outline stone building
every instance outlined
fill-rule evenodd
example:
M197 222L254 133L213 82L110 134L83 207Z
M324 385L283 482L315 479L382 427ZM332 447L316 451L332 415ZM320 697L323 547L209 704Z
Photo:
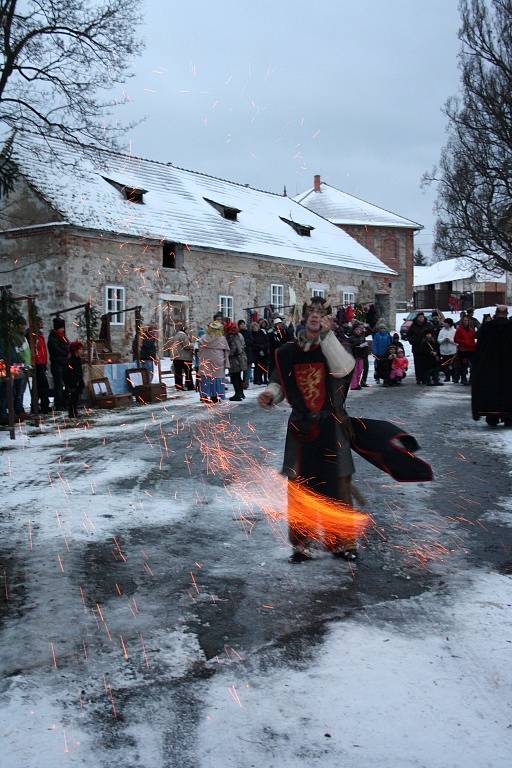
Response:
M293 198L304 206L327 219L350 235L398 274L392 284L398 311L406 310L413 300L413 289L414 232L423 229L422 225L362 200L321 181L320 175L314 175L314 186ZM383 277L378 290L386 291L387 280Z
M293 309L315 294L324 296L336 307L351 293L360 301L378 304L381 314L394 311L393 269L341 230L292 199L159 162L103 150L78 150L52 140L50 155L45 144L33 138L18 149L15 159L19 175L15 190L0 206L0 283L11 284L16 294L34 294L47 328L50 313L90 300L102 312L112 312L112 340L116 350L128 353L134 332L133 313L115 315L120 310L140 304L145 322L158 326L162 350L177 318L195 328L206 324L219 309L234 319L246 318L251 307L261 315L266 304L290 317ZM74 335L68 321L68 335Z

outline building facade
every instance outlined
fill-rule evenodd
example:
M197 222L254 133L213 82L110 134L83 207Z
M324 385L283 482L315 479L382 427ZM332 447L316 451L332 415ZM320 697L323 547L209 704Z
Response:
M392 282L392 288L387 284L391 281L382 280L381 289L394 292L398 312L405 311L412 303L413 291L414 233L424 227L419 224L348 194L321 181L320 175L315 175L313 187L298 195L294 199L311 210L323 216L356 240L384 263L397 273Z
M365 303L375 303L382 317L393 310L392 271L374 255L320 217L287 198L170 166L109 152L101 152L94 159L74 158L73 171L57 173L46 165L45 158L17 157L19 177L14 191L1 207L0 260L1 283L11 285L14 293L34 295L40 312L48 328L51 314L89 301L102 313L110 313L113 348L127 356L130 352L135 330L135 313L122 311L140 305L145 323L157 327L163 353L176 321L183 320L193 331L207 324L218 309L236 321L262 315L267 305L291 319L314 294L323 296L336 307L353 295ZM73 325L76 312L67 314L67 334L74 338Z
M491 307L500 304L506 303L506 275L490 272L464 258L455 258L438 262L429 266L415 267L414 272L414 308L435 309L456 311L471 308Z

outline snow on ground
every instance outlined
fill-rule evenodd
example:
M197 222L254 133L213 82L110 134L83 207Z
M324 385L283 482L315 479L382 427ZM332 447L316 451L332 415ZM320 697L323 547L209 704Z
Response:
M232 678L240 703L235 700L230 710L225 708L226 680L214 681L209 692L212 703L201 730L200 768L269 766L295 768L299 764L309 766L371 768L509 768L512 745L511 667L512 633L512 579L494 574L483 574L469 583L465 580L456 601L431 594L397 607L397 622L379 622L379 605L369 609L358 619L331 625L318 660L305 669L283 670L282 674L258 672L256 681ZM425 621L409 629L402 623L413 609L423 613ZM300 715L311 711L311 701L318 702L311 721ZM268 762L270 741L272 761Z
M307 662L278 663L282 648L273 644L191 686L191 706L200 713L199 737L192 764L198 768L340 768L509 768L512 751L512 664L512 577L468 568L451 574L449 588L394 602L365 604L342 620L326 624L326 633ZM78 597L62 576L57 561L56 540L65 570L73 556L73 544L87 540L101 544L119 530L178 523L190 514L191 498L205 491L196 478L173 478L175 494L171 499L164 487L147 495L139 485L130 492L130 479L147 474L149 462L128 452L98 465L83 444L79 453L74 447L77 437L113 442L121 427L124 437L146 435L152 463L158 468L158 447L149 445L163 414L168 432L183 430L184 421L199 421L210 417L194 393L184 393L168 404L94 413L90 427L65 429L63 418L39 432L26 424L18 428L15 444L1 431L0 447L10 449L0 454L0 472L7 487L15 488L16 512L4 515L4 531L14 545L48 562L37 584L29 584L30 603L24 615L11 617L3 633L3 663L11 672L1 701L5 743L14 747L1 758L4 768L43 768L68 764L88 768L108 764L94 760L99 746L81 715L72 717L58 698L60 681L78 709L84 687L85 711L97 708L103 675L109 675L110 685L149 691L145 719L132 718L125 726L137 748L114 747L109 757L123 765L150 768L176 763L162 761L162 736L174 714L160 708L159 687L198 663L209 664L190 629L178 624L162 626L147 641L151 663L164 677L145 681L137 666L126 663L117 646L129 597L109 607L109 621L116 644L116 653L101 654L93 646L92 611L77 620ZM431 414L433 424L467 394L467 389L452 384L438 389L423 389L414 406ZM476 441L512 458L512 431L487 429L468 419L460 429L461 441ZM97 654L80 681L59 656L80 655L73 644L73 632L80 625ZM380 387L353 393L354 405L380 393ZM227 510L227 495L222 487L213 489L220 507ZM503 522L512 523L510 499L503 499ZM51 669L50 640L56 641L58 663ZM188 735L186 718L175 730L175 739ZM18 671L20 637L28 662ZM416 386L393 395L415 397ZM242 406L226 402L219 407L227 412ZM414 492L434 493L433 483ZM127 486L119 496L112 489L122 483ZM255 398L260 390L248 389L247 399ZM37 508L37 520L30 521L30 509ZM302 639L289 636L288 647ZM143 427L146 423L154 427L147 436Z

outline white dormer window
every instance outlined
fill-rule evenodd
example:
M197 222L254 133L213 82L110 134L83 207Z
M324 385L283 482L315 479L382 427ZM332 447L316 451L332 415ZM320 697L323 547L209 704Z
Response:
M129 185L125 185L121 183L106 177L102 178L119 191L128 202L139 204L144 204L143 196L147 193L147 190Z
M311 236L311 232L315 227L308 225L304 225L289 219L283 218L285 217L280 217L281 220L291 226L298 235L310 237Z
M241 210L236 208L225 205L204 197L203 199L210 205L214 208L226 219L233 221L237 221L237 217Z

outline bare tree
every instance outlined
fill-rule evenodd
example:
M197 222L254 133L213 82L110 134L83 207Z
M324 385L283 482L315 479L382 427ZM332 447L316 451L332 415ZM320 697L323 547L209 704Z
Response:
M438 258L467 257L483 266L512 272L512 0L460 0L461 26L459 32L461 47L459 58L461 77L461 95L448 100L444 110L449 120L449 138L441 154L439 167L424 176L424 183L436 182L438 186L435 210L438 215L434 251Z
M123 129L110 122L113 107L120 102L109 98L108 93L128 77L128 67L132 58L143 47L136 37L136 29L140 19L139 0L0 0L0 44L2 59L0 73L0 128L4 141L9 136L0 161L0 194L12 188L14 168L9 161L13 144L27 131L45 137L52 136L73 142L92 143L97 146L113 146Z

